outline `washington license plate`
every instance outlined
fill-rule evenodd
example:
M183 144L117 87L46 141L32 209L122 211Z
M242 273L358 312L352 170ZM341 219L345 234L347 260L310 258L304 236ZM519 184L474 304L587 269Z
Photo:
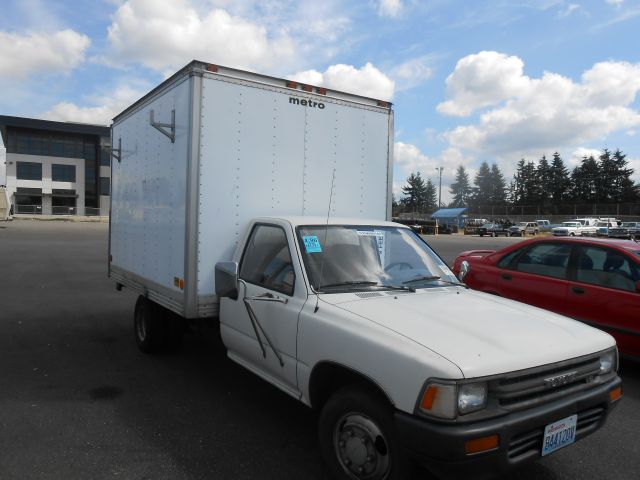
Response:
M541 456L544 456L575 442L575 438L577 419L577 415L573 415L571 416L550 424L545 427L543 439Z

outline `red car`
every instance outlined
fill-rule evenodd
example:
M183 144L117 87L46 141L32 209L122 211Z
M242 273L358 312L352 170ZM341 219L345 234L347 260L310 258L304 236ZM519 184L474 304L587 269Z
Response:
M547 237L520 242L497 251L481 250L463 252L455 259L453 271L471 288L519 301L552 311L579 320L606 331L615 337L620 352L635 357L640 357L640 244L634 241L572 237Z

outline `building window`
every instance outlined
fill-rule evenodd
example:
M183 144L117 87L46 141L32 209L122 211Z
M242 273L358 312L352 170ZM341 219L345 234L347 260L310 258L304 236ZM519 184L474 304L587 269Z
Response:
M52 181L63 182L76 182L76 169L75 165L52 164Z
M100 165L103 166L108 167L110 166L111 156L111 148L109 145L105 145L101 148L100 153Z
M22 162L18 161L16 166L17 168L17 179L22 180L42 180L42 164L33 162Z
M101 177L100 180L100 195L106 196L110 195L110 178L106 177Z
M15 213L32 214L42 214L42 190L38 188L29 188L17 187L15 195L15 207L16 205Z

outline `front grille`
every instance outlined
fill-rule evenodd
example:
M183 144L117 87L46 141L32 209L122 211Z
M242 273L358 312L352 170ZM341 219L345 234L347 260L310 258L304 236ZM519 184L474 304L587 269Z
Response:
M545 424L537 428L515 436L510 439L507 453L509 460L516 462L526 456L540 454L543 440ZM601 406L578 412L576 431L576 439L585 434L590 433L598 427L604 414L605 409Z
M525 408L529 408L590 387L599 373L600 365L599 356L569 361L547 367L518 372L489 382L490 396L495 399L500 407L509 410L517 410Z

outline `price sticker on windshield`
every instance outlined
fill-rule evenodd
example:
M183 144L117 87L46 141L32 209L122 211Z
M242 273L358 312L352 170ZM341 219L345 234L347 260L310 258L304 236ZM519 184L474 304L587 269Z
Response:
M358 230L357 233L360 236L371 237L375 238L377 248L381 263L383 266L385 263L385 232L378 230Z
M314 235L310 236L304 236L302 237L305 247L306 253L322 253L322 249L318 237Z

